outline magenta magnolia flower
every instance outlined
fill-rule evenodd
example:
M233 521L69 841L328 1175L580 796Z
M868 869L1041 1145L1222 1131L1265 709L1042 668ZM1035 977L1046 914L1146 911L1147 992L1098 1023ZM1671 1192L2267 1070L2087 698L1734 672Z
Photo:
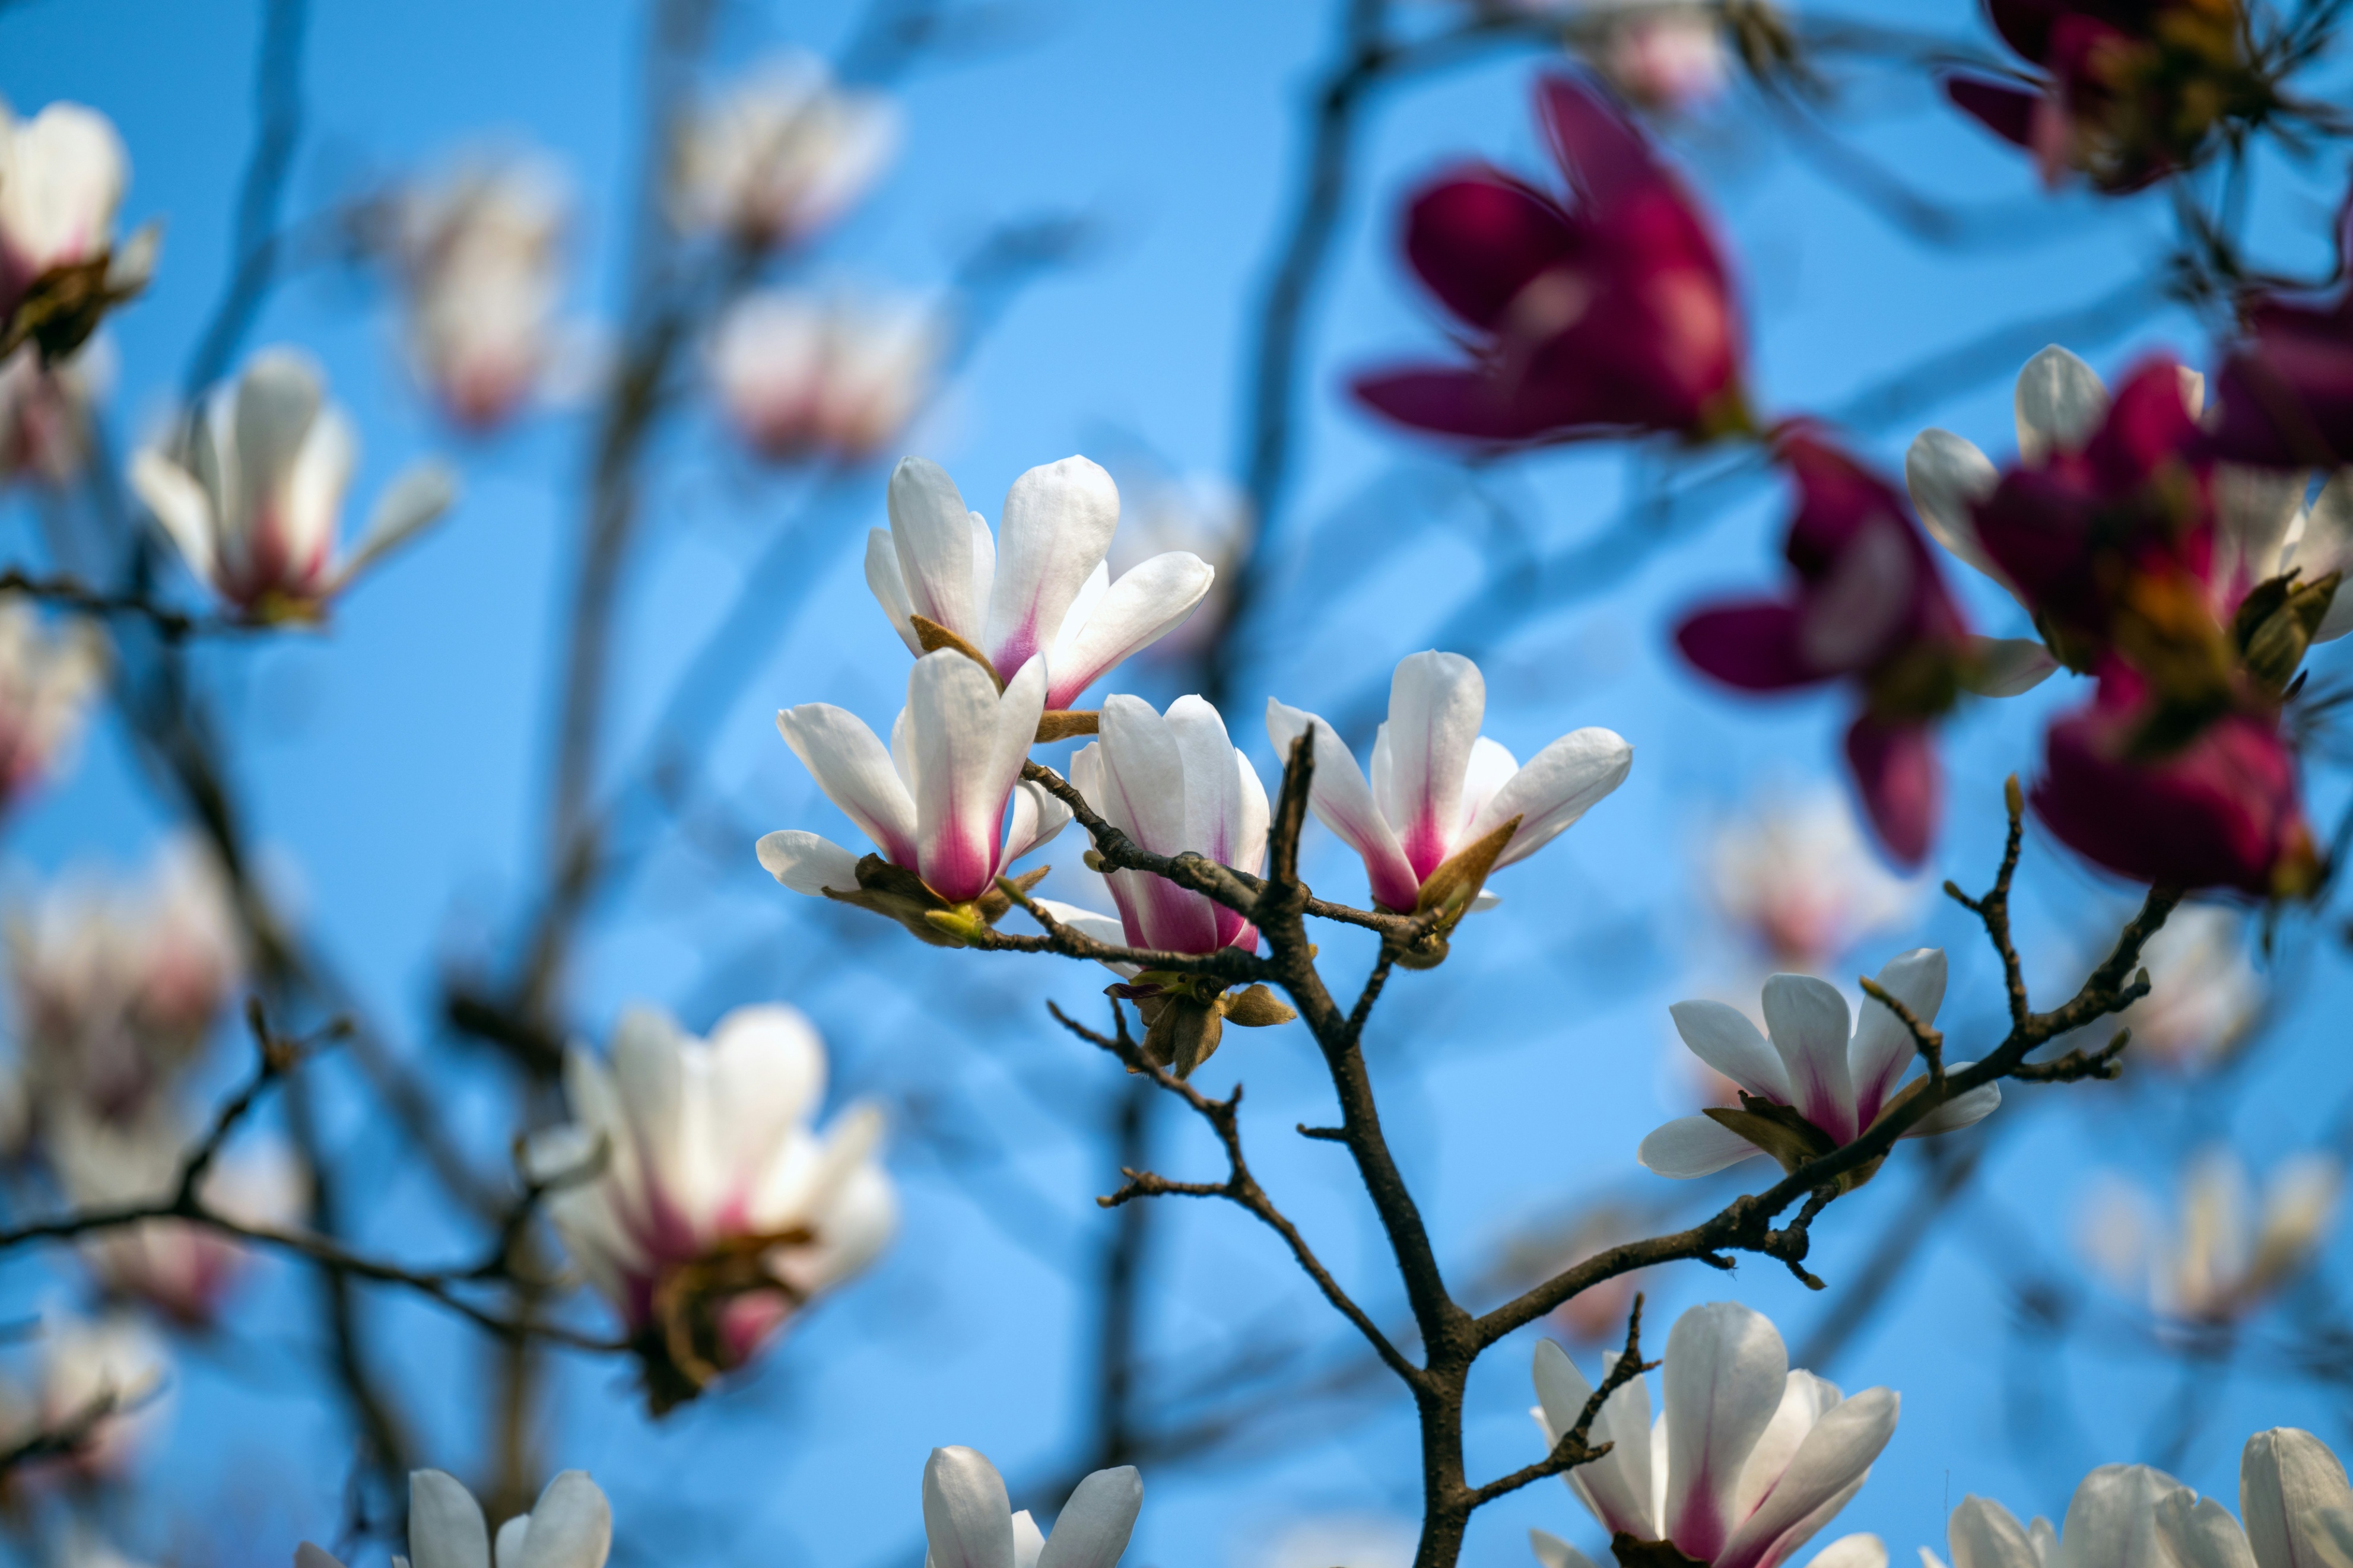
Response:
M2246 311L2244 336L2226 355L2216 379L2215 451L2226 459L2276 468L2332 468L2353 463L2353 286L2348 286L2330 303L2300 303L2267 296ZM2349 195L2340 220L2339 258L2353 250L2353 195Z
M2151 700L2148 682L2119 659L2104 665L2094 701L2053 724L2046 738L2045 774L2031 794L2037 815L2063 843L2100 866L2133 880L2187 889L2228 888L2263 898L2295 896L2308 889L2319 869L2315 843L2302 809L2295 761L2274 717L2244 711L2230 712L2206 725L2185 745L2150 757L2139 754Z
M1631 121L1596 87L1554 77L1539 84L1538 110L1574 199L1567 204L1485 164L1461 168L1422 189L1409 206L1404 244L1409 263L1438 300L1468 328L1472 364L1402 367L1359 376L1354 390L1372 408L1404 426L1447 436L1499 443L1654 430L1704 437L1746 425L1740 386L1740 331L1725 267L1698 206Z
M1817 437L1799 430L1781 437L1778 454L1799 490L1785 551L1797 579L1788 596L1709 606L1688 617L1676 632L1677 644L1694 666L1725 683L1751 691L1791 689L1842 679L1856 685L1862 707L1846 736L1845 753L1873 826L1890 852L1908 866L1924 858L1937 819L1941 776L1930 734L1933 721L1952 706L1967 673L1972 647L1960 609L1946 587L1932 552L1899 492Z

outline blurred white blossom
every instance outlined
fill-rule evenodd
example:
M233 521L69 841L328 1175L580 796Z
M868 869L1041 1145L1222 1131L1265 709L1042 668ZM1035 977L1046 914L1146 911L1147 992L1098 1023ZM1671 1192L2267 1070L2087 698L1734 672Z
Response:
M2343 1166L2327 1154L2306 1153L2284 1159L2274 1168L2258 1199L2247 1169L2234 1152L2218 1144L2195 1155L2182 1174L2176 1214L2169 1224L2158 1218L2156 1205L2140 1190L2112 1177L2093 1186L2079 1217L2079 1237L2085 1260L2121 1289L2146 1293L2153 1309L2163 1316L2191 1323L2227 1324L2256 1311L2313 1261L2335 1223L2343 1189Z
M61 489L79 475L92 453L92 409L105 395L112 380L113 354L110 340L100 337L57 363L45 364L37 345L26 344L0 363L0 485L21 480Z
M749 295L731 309L717 328L710 351L710 371L722 407L739 437L764 458L781 461L819 458L846 463L867 459L894 437L930 395L945 336L944 321L931 303L911 297L888 298L772 291Z
M343 411L325 400L322 373L304 353L281 346L257 354L236 383L216 390L189 430L185 454L151 447L134 458L131 480L195 574L248 618L259 622L318 619L330 601L374 563L438 517L455 500L456 476L438 460L421 459L396 477L379 497L366 528L347 558L336 559L343 493L358 458L358 437Z
M171 1367L165 1348L156 1335L136 1318L118 1313L92 1321L53 1312L44 1317L37 1352L38 1363L32 1410L22 1415L15 1442L37 1435L79 1431L83 1438L58 1461L59 1468L93 1479L119 1477L130 1468L168 1417Z
M1706 865L1706 888L1722 915L1778 970L1822 975L1862 938L1905 917L1918 902L1920 885L1890 873L1861 833L1852 805L1839 791L1824 787L1798 797L1772 796L1716 829Z
M492 1536L482 1509L464 1484L442 1470L411 1471L406 1557L394 1556L397 1568L603 1568L611 1547L612 1526L610 1502L584 1469L563 1470L550 1481L531 1510L505 1521ZM294 1553L295 1568L342 1568L336 1558L307 1541Z
M2191 905L2177 910L2144 949L2143 960L2151 978L2151 992L2094 1032L2108 1034L2121 1025L2133 1032L2126 1063L2147 1062L2176 1072L2193 1072L2228 1059L2260 1019L2267 1001L2268 985L2251 960L2249 920L2241 911L2215 905Z
M748 247L765 248L799 244L831 223L860 197L886 167L897 148L902 126L896 103L882 94L840 87L822 59L796 50L769 59L711 99L685 129L676 153L670 206L679 226L691 232L720 233Z
M0 594L0 805L15 801L65 765L107 671L107 642L97 627L85 620L71 617L48 631L33 604L20 595Z
M35 281L52 269L94 260L111 249L113 221L129 178L127 156L111 121L95 110L69 102L53 102L28 120L18 120L0 100L0 319L11 312Z

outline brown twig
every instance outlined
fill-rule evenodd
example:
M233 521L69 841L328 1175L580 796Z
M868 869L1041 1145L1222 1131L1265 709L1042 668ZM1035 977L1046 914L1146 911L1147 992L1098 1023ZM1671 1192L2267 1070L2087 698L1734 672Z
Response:
M1614 1449L1614 1442L1590 1447L1591 1428L1609 1397L1629 1383L1662 1363L1641 1360L1640 1335L1644 1296L1637 1292L1630 1306L1625 1346L1600 1384L1594 1388L1571 1429L1562 1434L1546 1458L1472 1489L1471 1506L1475 1509L1535 1481L1597 1460Z

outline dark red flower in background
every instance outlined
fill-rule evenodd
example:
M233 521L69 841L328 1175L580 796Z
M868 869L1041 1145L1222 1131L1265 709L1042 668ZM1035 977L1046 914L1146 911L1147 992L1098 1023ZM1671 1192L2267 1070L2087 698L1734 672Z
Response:
M1970 649L1968 626L1903 495L1815 434L1797 428L1778 437L1776 455L1797 486L1799 501L1784 549L1796 578L1787 596L1714 605L1688 616L1675 633L1679 647L1696 668L1727 684L1751 691L1788 690L1841 679L1854 685L1862 709L1846 735L1845 753L1872 823L1891 854L1909 866L1924 859L1936 825L1941 790L1932 725L1956 701Z
M1397 368L1359 376L1353 388L1361 401L1398 423L1435 434L1497 443L1663 431L1698 438L1745 427L1738 323L1725 267L1699 207L1626 114L1596 86L1553 77L1538 84L1538 112L1573 196L1566 203L1485 164L1460 168L1422 189L1409 205L1403 247L1414 270L1443 306L1465 325L1473 363Z
M2215 379L2214 451L2231 461L2280 468L2328 468L2353 464L2353 282L2348 282L2332 302L2299 302L2274 295L2260 297L2244 309L2242 338L2226 354ZM2339 277L2346 276L2346 258L2353 253L2353 193L2349 193L2339 216Z

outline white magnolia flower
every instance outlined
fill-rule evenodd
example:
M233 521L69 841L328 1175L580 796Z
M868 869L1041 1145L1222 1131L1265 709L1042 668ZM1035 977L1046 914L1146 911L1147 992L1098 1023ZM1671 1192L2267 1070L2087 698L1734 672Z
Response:
M2353 1563L2353 1486L2348 1486L2345 1468L2329 1448L2310 1432L2283 1426L2253 1435L2242 1451L2241 1509L2244 1531L2255 1568L2290 1568Z
M481 1508L463 1484L445 1472L428 1469L411 1472L406 1557L394 1556L395 1568L603 1568L610 1551L612 1531L610 1504L585 1470L562 1471L548 1485L531 1511L504 1521L492 1538ZM332 1556L307 1541L295 1552L295 1568L342 1568Z
M1918 884L1892 875L1858 830L1853 809L1841 792L1823 788L1799 799L1771 800L1761 809L1725 825L1715 834L1707 865L1709 890L1720 910L1780 967L1793 972L1820 973L1869 931L1903 918L1917 901Z
M37 1433L58 1434L80 1428L87 1436L70 1450L67 1464L77 1472L97 1477L122 1474L168 1416L170 1367L165 1349L152 1331L133 1317L116 1314L98 1321L54 1315L45 1320L40 1340L33 1432L19 1432L16 1441Z
M1704 1176L1760 1153L1769 1153L1789 1170L1855 1139L1926 1080L1903 1083L1918 1050L1911 1032L1884 1004L1867 997L1851 1032L1848 1003L1834 986L1809 975L1776 974L1765 983L1762 1004L1770 1040L1737 1009L1717 1001L1681 1001L1669 1009L1676 1028L1692 1053L1740 1088L1743 1109L1716 1108L1666 1123L1645 1137L1637 1153L1641 1164L1662 1175L1682 1178ZM1882 969L1875 980L1926 1024L1933 1024L1947 984L1947 960L1942 949L1919 948L1899 955ZM1918 1137L1955 1131L1982 1119L2000 1105L2000 1085L1987 1083L1951 1100L1914 1125L1904 1136ZM1947 1068L1957 1072L1972 1064L1954 1060Z
M506 421L544 384L560 350L555 317L565 286L563 247L571 198L561 174L543 159L529 156L470 161L396 197L392 240L406 306L407 351L417 376L459 425L483 431Z
M1310 803L1316 816L1363 858L1377 907L1408 912L1442 887L1436 875L1450 859L1518 821L1490 868L1511 865L1543 847L1620 785L1631 767L1632 747L1613 731L1590 726L1550 742L1523 767L1501 743L1480 734L1485 697L1483 677L1471 659L1431 650L1400 660L1393 676L1388 720L1377 730L1369 779L1327 721L1269 699L1266 723L1278 757L1287 760L1295 739L1311 726L1315 730Z
M2163 1314L2192 1321L2227 1322L2254 1310L2308 1265L2334 1226L2342 1194L2345 1173L2337 1159L2317 1152L2289 1157L2274 1168L2258 1204L2245 1166L2227 1146L2216 1145L2194 1159L2183 1179L2178 1232L2172 1241L2158 1250L2151 1280L2152 1305Z
M91 454L91 411L111 384L114 359L107 340L100 338L56 363L44 363L38 346L26 343L0 363L0 486L19 479L61 489L79 475Z
M44 631L39 614L29 601L15 595L0 595L0 804L14 802L64 764L104 678L108 662L106 639L95 626L78 618L65 623L53 634Z
M2179 908L2144 949L2144 965L2151 975L2151 990L2104 1027L2110 1033L2119 1025L2132 1031L2127 1062L2149 1061L2177 1071L2194 1071L2229 1058L2262 1016L2269 994L2266 982L2250 959L2249 921L2242 911L2209 903Z
M566 1054L565 1075L572 1123L534 1135L527 1157L537 1178L556 1183L546 1208L569 1254L636 1334L647 1334L692 1387L744 1363L811 1298L861 1271L887 1242L895 1226L896 1194L874 1155L883 1130L880 1110L865 1102L849 1108L821 1135L814 1123L825 1093L826 1053L814 1029L797 1009L775 1005L742 1007L723 1017L707 1043L686 1034L655 1008L630 1008L616 1025L609 1065L576 1046ZM701 1296L678 1291L680 1271L764 1237L775 1239L744 1258L751 1270ZM594 1179L564 1181L594 1169Z
M2221 464L2216 476L2214 562L2210 581L2215 612L2225 620L2249 588L2295 567L2306 582L2353 565L2353 478L2334 475L2308 510L2303 503L2311 476L2304 471L2267 471ZM1906 455L1906 483L1924 524L1947 551L2017 595L1979 542L1972 507L1992 493L2000 477L1993 463L1972 443L1950 432L1932 427L1916 437ZM2099 427L2111 402L2104 382L2084 360L2053 344L2029 360L2015 383L2014 405L2020 462L2038 467L2054 451L2078 451ZM2028 638L1999 644L2015 678L1988 695L2010 695L2039 684L2058 664ZM2314 639L2329 640L2353 629L2353 594L2334 600ZM2182 371L2183 399L2193 417L2203 408L2203 377Z
M1806 1371L1789 1369L1783 1340L1768 1319L1737 1303L1716 1302L1686 1310L1670 1332L1662 1372L1663 1407L1654 1428L1648 1382L1637 1375L1605 1400L1588 1440L1614 1445L1605 1457L1566 1473L1568 1487L1606 1531L1644 1542L1667 1542L1686 1557L1713 1568L1777 1568L1823 1528L1861 1489L1898 1422L1899 1395L1881 1386L1846 1397L1837 1386ZM1535 1417L1550 1446L1573 1428L1595 1389L1556 1342L1540 1340L1535 1352ZM1884 1552L1875 1537L1849 1535L1813 1559L1830 1568L1883 1568ZM1531 1535L1544 1568L1591 1568L1588 1560L1567 1543L1538 1531Z
M1081 456L1024 472L1007 492L999 536L993 540L984 519L967 510L952 479L928 458L904 458L893 471L887 492L891 529L871 531L865 564L868 585L911 651L921 653L926 645L913 618L919 616L951 634L1004 679L1037 655L1045 658L1047 708L1066 709L1095 680L1182 623L1208 591L1215 574L1208 563L1186 551L1155 555L1112 581L1105 560L1121 514L1119 491L1104 469Z
M779 461L825 458L842 462L862 461L893 437L929 396L944 343L944 325L933 305L914 298L871 299L774 291L752 294L732 309L719 325L710 353L710 370L723 408L740 437L761 456Z
M922 1492L928 1568L1113 1568L1126 1547L1140 1509L1143 1490L1139 1471L1128 1466L1095 1471L1083 1479L1061 1509L1050 1536L1042 1536L1028 1510L1013 1511L1000 1474L984 1456L966 1447L934 1448L925 1467Z
M108 118L81 105L60 101L49 104L29 120L16 120L0 100L0 319L5 319L36 280L52 269L96 259L111 249L114 218L128 181L128 161L119 136Z
M37 1113L61 1101L100 1119L129 1125L146 1116L195 1057L244 970L240 929L227 883L208 849L189 839L168 842L147 872L134 880L112 882L85 868L69 873L8 920L6 936L18 1043Z
M828 225L859 199L885 168L897 148L902 127L896 104L883 94L841 88L818 57L798 50L772 58L707 104L686 129L678 151L671 205L679 226L691 231L723 233L744 245L763 248L800 243Z
M1069 808L1019 775L1044 707L1044 660L1030 657L1001 693L987 670L959 651L944 649L918 658L910 674L908 706L897 716L889 748L857 717L828 704L808 704L778 712L777 728L827 795L866 833L888 865L913 875L946 908L981 900L1006 868L1053 838L1070 820ZM765 836L756 846L760 862L778 881L807 895L855 894L862 889L859 857L814 833L786 829Z
M456 478L445 466L428 459L411 466L386 488L351 556L336 560L338 525L344 491L358 457L357 437L343 412L324 400L322 374L307 355L280 347L257 354L234 385L218 389L190 430L185 458L153 448L141 452L132 464L131 480L196 575L253 620L315 618L363 570L444 512L455 498Z
M1110 573L1120 577L1154 557L1171 552L1189 552L1209 565L1214 574L1211 586L1191 616L1153 645L1154 657L1182 658L1199 653L1216 637L1227 616L1230 582L1252 546L1255 531L1253 511L1246 496L1224 476L1206 471L1178 475L1145 463L1117 464L1122 503L1120 519L1107 559Z

